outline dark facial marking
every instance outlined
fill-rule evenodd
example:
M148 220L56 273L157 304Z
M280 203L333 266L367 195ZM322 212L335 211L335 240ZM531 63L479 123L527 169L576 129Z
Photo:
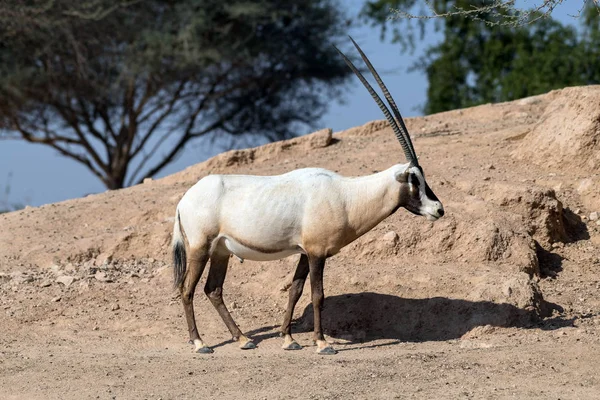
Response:
M403 207L413 214L417 215L421 215L420 212L421 203L419 195L418 186L409 185L408 183L409 179L413 179L418 181L418 178L412 174L407 174L407 178L404 183L400 185L399 204L393 209L389 215L394 214L399 208Z
M413 185L418 188L420 184L418 177L414 174L410 174L409 182Z
M435 194L433 192L425 180L425 193L428 198L434 201L439 201L439 200ZM421 166L417 166L423 177L425 177L423 170Z
M427 183L426 182L425 190L426 196L430 199L434 201L439 201L437 197L433 192Z

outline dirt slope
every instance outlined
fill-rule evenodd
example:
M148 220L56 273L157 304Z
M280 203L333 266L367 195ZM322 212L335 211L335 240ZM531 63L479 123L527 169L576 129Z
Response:
M204 175L218 173L276 174L302 167L319 166L347 175L365 175L403 161L402 150L385 122L375 121L340 133L323 130L307 136L258 148L228 152L166 178L126 189L0 215L0 304L5 315L0 330L0 393L7 398L330 398L595 398L600 391L598 376L600 290L600 226L594 212L600 210L598 159L600 140L598 105L600 87L568 88L515 102L481 106L406 121L430 185L447 208L445 217L434 224L401 210L327 262L324 328L341 353L333 358L316 357L310 344L312 309L305 293L296 312L300 343L309 347L299 352L283 353L277 333L287 299L286 289L297 258L265 263L231 261L224 295L236 321L260 342L257 350L242 353L229 339L223 323L199 290L195 305L203 337L217 351L211 356L193 355L186 341L186 328L177 294L172 290L169 245L175 207L184 192Z

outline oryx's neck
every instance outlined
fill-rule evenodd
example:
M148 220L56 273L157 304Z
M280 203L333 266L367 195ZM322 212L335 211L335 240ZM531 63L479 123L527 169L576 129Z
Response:
M396 172L405 170L408 166L408 164L401 165L399 164L381 172L368 176L353 178L348 178L346 192L346 205L348 216L349 228L353 230L357 238L369 231L398 208L400 199L399 183L395 178Z

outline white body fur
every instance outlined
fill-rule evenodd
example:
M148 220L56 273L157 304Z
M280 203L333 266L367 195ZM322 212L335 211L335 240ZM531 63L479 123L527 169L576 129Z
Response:
M398 176L406 171L410 164L398 164L384 171L363 177L348 178L324 169L314 168L300 169L279 176L210 175L200 180L184 195L177 208L183 230L192 249L209 244L209 252L228 252L242 259L265 261L283 258L295 253L301 253L327 257L335 254L342 248L371 229L399 207L401 194ZM423 194L421 199L426 216L432 216L437 219L436 212L441 206L438 201L432 202ZM424 180L418 169L412 168L418 176L424 188ZM174 239L179 238L179 227L175 226Z

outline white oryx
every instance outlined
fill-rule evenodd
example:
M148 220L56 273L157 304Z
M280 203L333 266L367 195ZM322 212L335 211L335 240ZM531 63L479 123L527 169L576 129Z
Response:
M180 290L190 336L197 353L209 353L213 351L202 340L197 329L193 308L193 299L196 286L209 259L210 269L204 290L242 350L254 348L255 344L237 326L223 302L222 288L231 254L241 259L264 261L279 259L297 253L301 254L290 289L288 306L281 329L284 339L283 348L289 350L302 348L291 336L290 324L295 306L302 292L306 278L310 273L310 278L314 311L314 338L319 354L337 353L325 340L321 326L321 312L323 304L323 271L326 259L336 254L339 250L370 230L401 207L434 221L444 215L443 206L429 187L426 181L402 118L391 96L372 65L356 43L352 40L383 92L395 116L395 120L374 90L347 57L338 50L345 61L369 91L385 115L400 142L409 163L395 165L384 171L361 177L344 177L328 170L316 168L298 169L279 176L213 175L205 177L189 189L178 204L173 236L174 274L175 284ZM187 238L187 250L183 240Z

